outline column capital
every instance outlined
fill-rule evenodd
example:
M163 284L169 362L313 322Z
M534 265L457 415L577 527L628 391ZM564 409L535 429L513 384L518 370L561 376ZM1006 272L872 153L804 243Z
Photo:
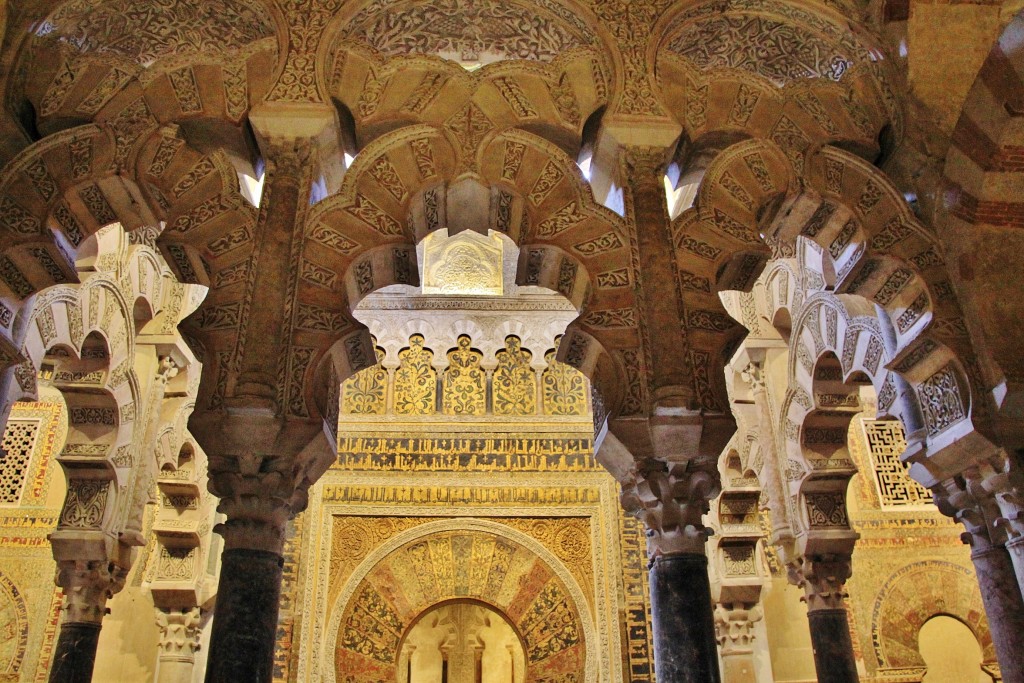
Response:
M958 476L944 481L932 488L934 500L940 511L963 525L965 530L961 535L961 540L972 547L972 553L982 553L994 547L1003 545L1006 540L1006 526L995 523L1001 518L999 506L994 495L983 487L978 479Z
M250 450L234 457L211 456L209 460L209 490L220 499L217 510L228 518L225 522L214 527L214 531L222 535L225 542L225 550L236 549L264 550L278 554L282 554L286 523L298 510L297 499L304 499L297 487L293 458L259 454Z
M716 638L720 649L723 655L751 653L753 648L754 634L754 624L763 617L763 611L759 605L751 605L744 603L717 603L714 610Z
M107 611L106 602L124 586L127 570L105 560L88 561L82 560L65 560L59 562L56 582L64 591L63 607L64 623L91 623L99 625Z
M652 561L656 556L686 553L703 555L706 539L713 532L703 524L703 515L709 511L709 503L722 491L716 462L708 457L681 463L668 463L658 460L645 461L631 472L628 480L623 482L620 499L624 509L640 519L646 526L648 553Z
M663 174L668 161L666 148L654 146L629 146L623 148L623 157L631 172L631 177L648 180L649 181L653 179L659 182L660 190L660 179Z
M200 649L200 639L203 617L203 612L200 607L195 606L190 608L165 610L158 608L156 612L156 622L160 630L160 636L159 645L161 657L168 657L192 660L196 651Z
M1001 469L992 473L982 479L980 489L993 498L1000 514L991 522L1006 535L1007 546L1024 544L1024 469L1018 459L1004 451L999 465Z
M807 604L809 612L828 610L845 610L843 602L846 597L845 584L852 574L851 557L846 555L828 556L805 557L792 561L787 568L790 582L804 589L805 593L803 599Z

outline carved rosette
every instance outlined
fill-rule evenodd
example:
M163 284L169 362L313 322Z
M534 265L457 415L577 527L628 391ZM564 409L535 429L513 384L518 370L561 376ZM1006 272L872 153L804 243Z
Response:
M846 555L820 556L810 558L803 558L790 563L788 567L788 573L790 582L804 589L805 593L803 599L807 604L808 612L827 610L843 610L846 596L845 584L852 574L851 557Z
M63 610L64 614L63 623L89 623L100 624L107 611L106 602L110 598L124 586L127 570L105 561L66 560L58 563L57 584L64 590Z
M653 459L632 474L631 480L622 484L621 503L626 511L642 520L646 527L648 554L652 560L661 555L682 554L703 554L705 542L712 531L703 525L703 515L709 511L709 502L720 493L721 487L719 472L713 459L700 459L683 463L667 463Z

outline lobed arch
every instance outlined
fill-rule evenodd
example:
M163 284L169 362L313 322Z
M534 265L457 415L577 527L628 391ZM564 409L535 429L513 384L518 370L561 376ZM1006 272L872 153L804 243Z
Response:
M244 280L247 260L251 252L252 229L256 221L256 208L241 192L238 172L250 172L254 152L247 149L216 148L204 153L187 141L181 127L165 126L155 130L141 143L135 161L135 173L144 194L165 226L155 238L155 244L178 281L212 286L213 293L222 285Z
M112 120L126 111L143 110L161 123L195 120L221 121L237 125L243 121L251 102L262 100L281 68L279 55L288 52L284 17L275 3L244 3L237 0L220 0L198 12L181 12L179 8L153 1L144 2L71 0L62 4L41 20L17 59L31 64L40 77L23 84L15 96L27 100L35 111L35 128L44 135L87 122ZM228 26L217 18L229 12L239 19Z
M353 117L355 143L358 149L384 134L406 126L427 123L453 130L468 127L500 131L512 128L526 130L557 144L575 158L583 143L583 127L592 114L608 104L608 72L600 53L590 48L580 47L565 51L549 63L523 60L493 62L471 72L457 64L432 55L381 57L353 42L337 48L330 78L330 93Z
M126 175L116 164L119 143L112 130L90 124L55 134L26 148L0 171L0 194L4 195L5 217L2 225L4 270L0 280L0 297L16 302L48 286L77 281L74 252L82 242L101 228L113 222L120 222L129 229L156 222L133 179Z
M743 130L753 137L772 139L799 154L825 141L842 145L872 160L878 157L883 131L897 130L897 139L903 128L903 114L890 87L891 70L873 39L865 32L848 24L846 17L826 6L809 7L779 0L752 7L739 2L688 4L664 15L655 26L646 57L653 66L662 101L692 140L714 131ZM746 36L757 34L759 43Z
M915 388L925 421L915 438L933 454L966 437L983 438L974 428L967 370L960 359L970 358L970 341L937 238L918 222L897 192L878 170L850 153L826 146L807 158L799 174L775 144L760 140L747 140L722 152L709 167L697 204L673 222L677 259L683 272L701 266L696 273L705 291L683 297L713 304L712 288L747 290L760 270L766 249L763 243L773 244L778 254L790 253L798 235L818 245L822 285L839 293L856 295L873 302L883 310L888 364ZM985 452L984 441L979 441L978 449Z
M554 554L529 536L495 521L479 519L447 519L425 523L399 533L372 551L362 560L337 593L329 606L320 666L323 679L328 683L336 681L335 653L344 647L343 631L356 607L399 605L399 611L390 610L400 620L407 625L424 612L446 600L468 598L478 600L501 612L512 611L512 619L527 645L528 660L531 652L539 656L530 662L528 682L543 680L546 669L576 672L579 681L598 681L596 644L598 636L588 604L582 590L570 572ZM504 582L488 581L479 589L457 594L446 582L453 578L454 572L446 575L435 593L413 592L412 599L400 597L394 590L388 593L374 591L381 597L377 604L359 600L363 590L375 586L374 576L389 574L396 561L405 566L416 566L410 554L416 547L456 536L507 546L511 551L508 571L515 570L527 579L518 583L518 590L503 590ZM536 601L550 601L546 594L557 596L553 604L562 605L560 611L571 619L565 623L575 631L575 644L545 657L531 637L532 630L547 627L536 619L529 621L529 628L522 627L530 617L529 609ZM532 568L525 575L522 568L516 569L523 558ZM469 554L462 553L456 560L473 561ZM549 626L558 628L558 620L550 619ZM397 662L397 650L388 661ZM509 607L510 600L516 602L518 607Z
M153 343L151 335L173 335L180 310L186 306L184 286L175 284L151 247L130 243L120 226L113 223L82 244L81 284L52 287L36 296L31 310L20 324L19 338L25 362L9 374L4 398L6 407L18 399L33 399L37 392L59 392L68 410L68 435L58 459L68 479L68 493L54 538L56 559L73 559L75 543L84 533L93 554L102 553L116 562L131 563L117 545L132 545L140 540L131 531L141 529L142 509L131 502L138 498L140 463L134 456L144 436L142 394L143 384L137 352L139 343ZM173 320L169 331L165 321ZM137 329L146 320L145 330Z
M574 324L564 359L598 380L599 390L608 393L602 404L616 409L621 383L615 350L636 345L634 306L628 251L621 217L596 204L576 164L555 145L523 131L507 130L471 151L480 172L465 171L465 154L438 128L424 125L401 129L375 140L362 151L346 174L339 192L313 206L307 218L309 276L299 283L299 299L309 301L307 310L319 309L316 319L333 322L325 332L335 340L317 372L324 379L313 384L331 384L376 361L363 327L353 319L349 308L370 292L394 284L416 284L415 242L438 229L496 231L507 235L522 248L517 283L549 287L561 293L582 311L582 318ZM336 401L331 392L314 389L311 400L320 404L325 416ZM327 310L319 293L326 286L336 292ZM447 211L448 204L458 206L460 211Z

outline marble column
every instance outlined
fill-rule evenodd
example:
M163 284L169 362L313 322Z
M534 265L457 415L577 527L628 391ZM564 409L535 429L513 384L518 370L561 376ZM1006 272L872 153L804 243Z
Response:
M981 495L994 501L1000 514L995 523L1006 536L1004 545L1012 561L1019 590L1024 594L1024 470L1014 455L1001 451L1002 459L1002 471L987 477L975 490Z
M974 565L989 626L990 632L1005 683L1024 683L1024 606L1010 554L1004 546L973 542L971 558Z
M701 520L710 502L720 491L719 475L714 459L702 459L681 463L666 463L655 460L649 461L623 486L622 503L625 509L639 517L647 527L652 619L656 671L660 683L719 683L720 678L712 600L704 546L709 532Z
M92 677L102 619L107 611L106 602L124 583L124 572L107 561L76 561L63 561L58 564L58 584L64 588L64 599L62 620L49 677L50 683L90 683Z
M757 425L758 442L763 458L760 475L764 485L770 522L771 534L770 542L775 546L793 540L793 530L787 507L788 496L784 476L786 464L780 456L776 441L775 422L773 418L764 375L763 364L751 362L741 371L741 376L750 386L756 407L758 420Z
M239 681L267 683L272 680L274 652L283 564L283 549L286 524L293 512L288 503L295 489L290 476L291 459L248 455L227 459L211 458L210 490L222 498L218 510L226 515L226 521L214 529L225 538L206 676L207 683L233 683ZM224 460L236 465L237 472L223 472Z
M961 523L966 531L960 535L963 542L970 545L972 558L991 635L1005 683L1024 683L1024 601L1012 557L1006 546L1005 523L995 523L1002 518L997 500L976 478L958 477L947 481L932 489L939 510Z
M801 564L789 566L790 580L804 588L808 612L808 619L818 683L855 683L859 680L847 614L844 604L845 593L844 586L851 573L851 564L849 556L804 558Z
M186 609L157 610L157 624L160 630L157 683L192 683L195 660L195 653L199 650L202 621L202 612L198 606Z

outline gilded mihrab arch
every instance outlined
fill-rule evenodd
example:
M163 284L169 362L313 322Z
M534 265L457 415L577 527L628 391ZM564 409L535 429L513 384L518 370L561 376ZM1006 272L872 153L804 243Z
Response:
M360 679L396 680L402 635L424 614L445 602L478 601L504 616L522 640L527 660L525 680L595 681L597 675L594 649L597 639L590 609L582 590L561 560L531 537L497 522L465 519L428 522L400 534L370 553L359 565L333 603L327 634L334 646L324 648L323 657L333 657L333 666L325 663L326 682L345 681L347 675L357 674ZM339 518L335 525L336 533L359 536L359 518ZM589 539L569 534L561 543L569 545L589 545Z

